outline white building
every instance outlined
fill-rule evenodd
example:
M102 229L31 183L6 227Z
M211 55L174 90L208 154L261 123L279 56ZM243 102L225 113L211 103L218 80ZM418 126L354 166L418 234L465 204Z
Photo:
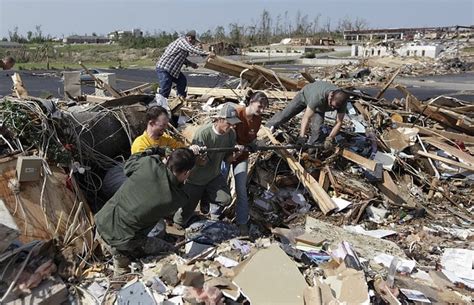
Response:
M351 49L351 56L356 57L380 57L392 55L396 54L403 57L409 56L418 57L424 57L437 58L444 49L444 45L404 45L398 48L393 49L386 46L371 46L353 45Z

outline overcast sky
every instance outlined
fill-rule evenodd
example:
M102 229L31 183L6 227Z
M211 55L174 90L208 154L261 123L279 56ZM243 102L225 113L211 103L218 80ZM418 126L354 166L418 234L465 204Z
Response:
M283 16L286 10L293 21L298 9L303 15L307 14L311 20L320 13L321 26L330 16L333 27L337 24L337 20L348 16L353 19L357 17L366 19L371 27L414 27L460 25L474 25L474 0L285 0L159 0L0 0L0 37L8 37L8 31L17 26L20 33L25 35L28 30L34 31L36 25L40 25L43 33L55 36L92 33L105 34L114 30L138 28L151 33L162 30L183 32L193 28L200 32L222 25L227 29L229 23L249 24L258 20L263 9L268 10L274 19L279 13Z

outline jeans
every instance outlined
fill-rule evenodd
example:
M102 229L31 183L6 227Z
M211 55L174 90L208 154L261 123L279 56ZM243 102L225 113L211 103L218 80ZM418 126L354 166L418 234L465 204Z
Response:
M266 124L267 127L271 127L278 128L283 124L287 122L292 118L307 108L302 92L300 91L285 108L281 111L275 114ZM308 142L309 144L313 144L318 141L320 141L320 129L324 121L324 112L315 112L312 119L311 124L311 135Z
M157 68L156 70L160 87L158 93L167 99L169 97L173 83L176 83L177 95L185 98L187 94L186 90L187 84L187 80L184 74L181 71L178 78L174 78L170 73L163 69Z
M236 220L237 224L247 224L249 217L249 210L247 190L247 180L248 164L248 160L245 160L233 166L233 171L235 183L236 197Z
M232 166L235 184L236 198L236 223L240 225L241 224L247 224L249 217L249 211L247 189L247 180L248 164L248 160L244 160L237 164L230 165L229 163L225 162L222 163L221 170L224 177L227 178L230 171L230 167Z
M196 208L196 207L200 200L202 205L209 203L211 216L214 218L222 213L223 207L228 206L231 202L230 190L226 180L221 174L205 185L198 185L187 183L183 186L183 190L190 198L186 204L176 212L173 218L174 222L184 227L188 225L188 222L192 216Z

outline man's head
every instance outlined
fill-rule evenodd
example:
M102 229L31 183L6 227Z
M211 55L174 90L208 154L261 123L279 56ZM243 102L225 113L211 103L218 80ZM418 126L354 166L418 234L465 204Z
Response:
M218 132L222 134L228 133L230 130L234 128L236 124L240 123L242 121L237 117L237 113L235 107L232 103L229 102L224 104L215 117L215 126Z
M167 166L175 176L179 182L183 183L189 176L191 171L195 164L196 158L195 154L189 149L185 148L178 148L172 152L168 159L166 163Z
M269 102L267 97L265 93L261 91L257 91L257 92L252 93L248 99L245 102L248 108L251 115L258 115L258 116L262 115L264 109L268 107Z
M155 138L159 138L163 134L166 129L168 125L169 119L166 109L160 106L154 106L147 109L146 113L147 127L147 132L151 137Z
M190 30L192 31L187 32L185 36L188 42L194 45L196 42L200 42L199 41L196 36L197 35L195 30Z
M3 70L8 70L12 68L15 64L15 59L13 57L9 56L8 56L4 58L3 57L2 63L3 61Z
M346 102L349 98L349 94L344 91L340 89L336 89L338 90L331 91L328 96L328 104L331 109L335 110L341 108Z

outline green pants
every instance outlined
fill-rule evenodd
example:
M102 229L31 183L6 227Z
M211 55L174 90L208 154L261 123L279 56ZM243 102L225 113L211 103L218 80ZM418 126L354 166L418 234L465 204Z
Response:
M218 214L220 211L219 207L225 207L231 203L230 189L225 178L221 175L218 176L205 185L199 185L187 183L184 185L183 189L189 197L189 201L181 208L176 212L173 219L175 223L184 227L189 224L187 223L195 211L197 205L201 200L201 204L211 204L211 214Z

